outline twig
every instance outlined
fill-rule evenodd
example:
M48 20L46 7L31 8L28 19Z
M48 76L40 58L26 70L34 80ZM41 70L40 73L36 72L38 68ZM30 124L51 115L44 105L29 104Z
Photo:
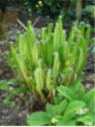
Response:
M32 26L34 27L37 23L41 17L42 16L38 16L38 17L34 22Z
M26 30L27 29L25 25L24 25L20 19L17 19L17 22Z
M17 94L14 95L16 96L22 100L25 101L25 98Z
M20 19L17 19L17 23L22 26L25 30L27 29L25 25L24 25ZM34 22L32 26L34 27L37 23L39 20L41 16L39 16Z

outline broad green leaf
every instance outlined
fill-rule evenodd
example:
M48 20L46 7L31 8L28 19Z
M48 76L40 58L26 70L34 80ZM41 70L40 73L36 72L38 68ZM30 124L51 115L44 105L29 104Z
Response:
M68 102L65 98L63 101L62 100L58 106L58 112L59 114L63 114L63 113L65 110L68 104Z
M81 80L77 80L77 81L72 84L71 84L70 88L75 92L78 91L79 88L81 84Z
M94 99L95 95L95 88L92 89L83 96L83 100L84 100L86 104L90 104L90 102Z
M50 123L51 123L51 118L52 118L48 113L39 111L39 112L32 113L29 117L28 116L27 123L31 126L37 126L46 125Z
M76 92L77 99L79 100L83 100L83 96L85 95L85 90L84 86L80 83L80 87L79 88Z
M55 104L59 104L61 101L63 97L62 95L58 94L59 95L55 96L54 100Z
M86 125L91 125L89 124L93 125L93 117L86 115L88 116L82 116L75 121L82 122Z
M76 99L76 95L74 94L73 90L69 88L64 86L61 86L57 88L57 91L62 95L64 96L62 97L66 97L64 98L71 100L69 101Z
M73 120L69 120L67 121L63 119L64 120L59 120L56 125L57 126L75 126L76 125L76 121Z
M92 100L91 101L89 105L89 113L95 116L95 98Z
M58 115L58 105L54 105L47 103L46 108L47 112L53 116Z
M65 111L64 115L65 117L70 119L71 118L75 115L77 110L84 108L86 104L84 103L86 102L75 100L73 101L71 101L68 105Z
M80 100L82 100L84 95L85 95L85 91L84 87L81 82L81 80L79 80L77 81L69 87L74 91L75 94L76 92L76 98Z
M61 101L63 102L59 102L61 103L57 105L53 105L48 103L46 106L47 112L51 114L52 116L61 115L64 111L68 103L68 101L66 100Z
M93 124L95 124L95 98L90 102L89 106L89 110L88 115L90 115L93 119Z

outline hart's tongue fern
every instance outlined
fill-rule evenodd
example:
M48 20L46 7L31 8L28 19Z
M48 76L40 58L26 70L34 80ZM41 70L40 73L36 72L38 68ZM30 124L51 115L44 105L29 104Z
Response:
M86 33L85 30L85 24L82 22L78 28L78 22L74 23L70 34L68 39L66 41L66 32L63 28L62 23L62 17L60 16L54 30L54 34L52 31L53 27L53 24L49 24L47 28L45 27L41 29L41 33L40 40L37 40L35 31L34 30L30 22L28 22L27 29L25 33L24 34L18 33L17 40L17 46L16 50L13 46L13 43L10 43L11 58L7 52L6 56L7 60L17 79L24 81L26 83L23 85L27 85L31 92L35 95L40 95L42 101L44 102L48 99L52 101L53 97L55 93L55 90L58 85L70 85L75 82L75 81L81 77L82 70L85 64L87 55L87 46L89 41L90 31L90 27L88 24L86 27ZM46 96L43 90L47 91L48 95Z

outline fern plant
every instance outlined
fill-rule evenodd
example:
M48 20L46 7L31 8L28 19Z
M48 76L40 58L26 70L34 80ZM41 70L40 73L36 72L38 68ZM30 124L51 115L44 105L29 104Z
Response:
M82 70L85 64L87 55L87 46L89 42L90 30L90 25L85 25L82 21L78 27L78 22L74 23L69 36L68 39L66 35L66 30L63 29L62 21L62 17L60 15L55 26L54 33L53 30L53 24L49 24L47 28L45 27L41 29L40 40L37 40L35 31L31 25L31 22L28 22L27 29L25 33L24 34L18 33L17 38L17 47L15 48L14 49L13 42L10 42L10 46L11 56L7 53L6 52L6 57L9 64L14 73L16 81L20 88L26 87L30 90L32 94L36 96L40 96L42 102L44 103L49 100L52 104L56 93L56 87L60 85L63 85L68 86L75 82L77 80L83 75Z

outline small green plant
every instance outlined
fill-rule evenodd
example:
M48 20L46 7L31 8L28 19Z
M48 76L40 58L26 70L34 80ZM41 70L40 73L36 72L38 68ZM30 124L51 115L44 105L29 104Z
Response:
M89 13L90 15L90 17L95 18L95 6L93 5L89 5L85 7L84 11Z
M6 52L6 57L9 64L9 65L13 71L15 76L15 80L10 80L12 81L7 82L7 84L12 83L18 84L18 88L24 89L27 88L34 96L39 97L40 97L42 102L44 103L48 101L50 101L52 104L54 100L54 96L56 95L56 87L62 85L69 86L77 80L82 77L83 73L82 74L82 70L85 64L87 55L87 46L89 42L90 30L90 26L86 24L86 32L85 29L85 24L82 22L78 28L78 22L75 22L68 38L68 40L66 36L66 32L63 28L62 21L62 17L60 16L55 26L54 32L52 32L53 26L53 24L49 24L47 28L45 27L41 29L41 33L40 40L37 40L35 31L34 30L30 22L28 22L27 29L25 33L24 34L18 33L17 38L17 46L15 49L12 41L10 44L11 57L8 52L7 54ZM0 83L2 87L2 83ZM13 87L14 91L17 91L14 89Z
M57 89L59 93L57 97L56 95L55 101L55 105L54 105L47 103L46 108L46 112L41 111L32 113L28 118L27 121L28 124L32 126L48 125L57 126L77 126L81 125L86 126L90 126L95 125L95 109L94 104L95 106L95 100L94 96L95 92L95 89L92 89L88 92L86 94L83 86L80 82L78 82L74 84L69 88L65 86L61 86L57 88Z

